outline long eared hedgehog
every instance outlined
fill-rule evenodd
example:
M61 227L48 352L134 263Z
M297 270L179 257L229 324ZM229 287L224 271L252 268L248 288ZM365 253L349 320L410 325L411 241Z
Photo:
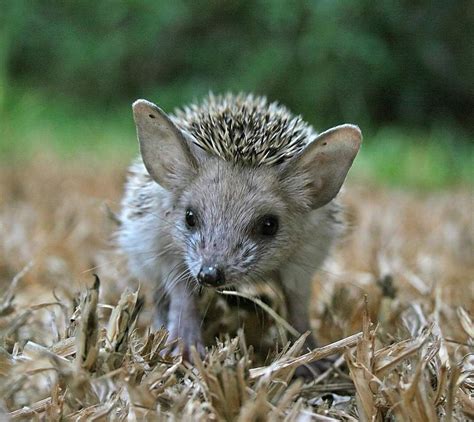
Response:
M125 190L120 218L122 223L118 235L119 246L128 258L130 272L143 283L150 283L156 292L156 327L165 326L169 330L171 338L180 338L183 354L188 359L191 345L204 354L201 322L203 318L196 303L201 289L220 289L267 280L277 283L284 290L289 314L289 322L301 334L309 329L308 301L311 297L311 281L315 271L321 266L342 226L338 215L339 207L335 200L361 144L361 132L357 126L347 124L335 127L318 135L311 126L289 112L287 108L258 96L228 94L223 96L210 95L198 104L192 104L168 116L154 104L144 100L135 101L133 108L141 155L131 168ZM314 346L314 340L308 340L308 347Z

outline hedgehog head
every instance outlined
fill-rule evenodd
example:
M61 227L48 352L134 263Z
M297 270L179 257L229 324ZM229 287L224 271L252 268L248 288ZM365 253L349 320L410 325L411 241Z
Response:
M188 107L171 118L155 105L145 100L136 101L133 107L142 158L148 172L155 181L171 194L171 206L167 216L166 230L186 262L190 273L200 284L217 287L271 276L291 255L305 236L306 223L312 211L327 204L336 196L357 153L361 140L360 129L351 125L341 125L316 136L310 127L299 118L294 117L284 108L275 104L268 104L264 98L238 96L211 97L202 104Z

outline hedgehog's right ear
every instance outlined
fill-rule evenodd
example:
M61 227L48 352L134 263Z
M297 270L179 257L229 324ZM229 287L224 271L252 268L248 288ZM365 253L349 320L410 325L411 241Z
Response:
M189 145L181 131L161 109L151 102L144 100L136 100L133 105L133 113L136 126L142 159L147 170L154 180L164 188L170 190L178 188L195 176L197 171L197 162L191 153Z
M337 195L358 152L362 141L361 131L357 126L346 124L330 129L322 133L314 140L297 156L291 161L283 174L298 175L303 178L303 184L307 191L310 204L313 209L319 208L329 202Z

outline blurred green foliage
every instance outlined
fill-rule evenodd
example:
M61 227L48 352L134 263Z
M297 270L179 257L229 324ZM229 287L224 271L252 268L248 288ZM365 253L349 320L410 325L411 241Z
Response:
M0 142L0 152L20 151L31 143L47 140L57 148L71 151L82 144L105 150L113 146L129 151L133 128L128 105L137 97L147 97L168 110L203 96L209 91L255 91L283 103L320 129L344 122L358 123L366 135L366 165L382 178L404 181L421 156L428 170L420 177L435 185L471 178L472 148L470 144L474 122L474 2L467 0L442 1L296 0L189 1L141 0L3 0L0 15L0 116L4 134ZM406 167L401 156L408 151L414 151Z
M10 0L2 4L3 79L7 81L26 83L102 105L143 96L152 97L168 108L201 96L208 91L236 90L255 91L279 100L322 128L347 120L374 126L389 122L411 125L449 124L468 127L474 120L474 2L467 0L388 1L282 0L207 1L157 0L80 0L72 1L50 0Z

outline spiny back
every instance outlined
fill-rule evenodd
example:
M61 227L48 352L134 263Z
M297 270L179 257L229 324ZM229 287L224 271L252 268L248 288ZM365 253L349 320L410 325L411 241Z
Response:
M241 94L237 95L228 94L223 96L215 96L211 94L198 104L192 104L175 112L175 123L193 136L197 145L210 153L218 156L227 161L249 164L254 166L278 164L300 152L316 135L311 126L304 122L299 116L295 116L285 107L275 102L269 103L265 97Z

